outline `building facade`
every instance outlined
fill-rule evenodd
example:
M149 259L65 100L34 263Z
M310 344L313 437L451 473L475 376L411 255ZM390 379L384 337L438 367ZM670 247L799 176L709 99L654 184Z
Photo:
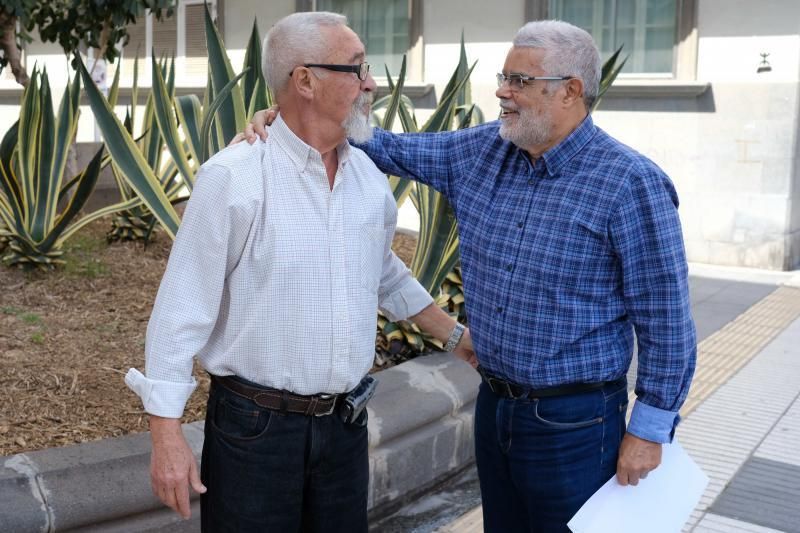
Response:
M489 120L498 115L495 79L517 29L529 19L558 18L575 23L591 32L605 58L620 45L629 57L626 67L593 116L598 125L656 162L673 178L681 200L680 212L689 261L782 270L800 269L800 143L797 135L800 95L800 2L794 0L499 0L489 3L477 0L218 0L210 4L236 69L242 64L246 44L255 17L263 34L278 19L297 10L330 10L344 12L364 41L379 84L385 63L395 75L404 53L408 58L408 90L421 107L439 96L455 66L463 30L469 60L478 62L471 79L473 98ZM159 24L144 15L133 30L122 61L109 69L121 68L123 86L130 83L136 49L143 58L140 68L141 83L149 84L149 53L176 55L179 91L201 91L206 82L202 0L180 0L175 18ZM56 47L33 42L25 50L26 65L46 65L53 84L63 86L69 74L66 60ZM0 81L0 128L6 129L16 119L20 90L5 72ZM78 140L91 141L97 136L88 107L84 107Z

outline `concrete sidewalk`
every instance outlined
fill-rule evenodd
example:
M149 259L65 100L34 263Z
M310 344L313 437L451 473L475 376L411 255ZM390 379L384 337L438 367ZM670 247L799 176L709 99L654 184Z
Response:
M710 484L683 530L698 532L800 532L800 274L692 265L690 284L693 311L698 333L698 365L691 391L682 411L683 421L677 430L677 438L710 478ZM473 466L436 492L410 505L379 523L373 530L384 533L403 532L477 533L483 530L477 477ZM628 377L631 390L636 379L634 374Z

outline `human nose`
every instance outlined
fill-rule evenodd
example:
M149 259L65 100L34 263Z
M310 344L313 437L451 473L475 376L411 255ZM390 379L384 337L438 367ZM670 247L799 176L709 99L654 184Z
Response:
M511 98L513 92L510 87L510 83L506 80L502 83L501 83L495 93L496 97L500 99L507 99Z
M377 88L377 84L371 73L368 72L366 78L361 83L361 87L363 91L370 92L374 92Z

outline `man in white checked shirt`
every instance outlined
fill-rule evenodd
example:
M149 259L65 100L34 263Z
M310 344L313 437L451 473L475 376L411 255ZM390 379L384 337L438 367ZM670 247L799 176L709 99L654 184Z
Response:
M341 15L317 12L292 14L278 22L264 40L264 72L282 110L266 143L236 145L217 154L201 168L162 282L147 331L146 376L131 368L125 381L142 399L149 416L152 439L151 479L155 495L182 516L189 517L189 486L201 494L202 531L365 531L368 472L366 413L348 423L340 415L341 396L357 387L373 363L377 308L393 319L409 318L447 344L462 358L474 364L470 337L453 320L437 307L390 248L396 223L396 206L385 178L364 153L348 145L347 136L362 142L370 137L369 109L376 86L366 63L364 46ZM191 373L194 356L212 376L200 476L179 422L186 402L196 385Z

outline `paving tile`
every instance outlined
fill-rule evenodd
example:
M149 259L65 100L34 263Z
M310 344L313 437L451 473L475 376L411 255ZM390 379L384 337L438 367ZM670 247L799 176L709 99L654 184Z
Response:
M759 447L755 454L756 457L767 459L800 467L800 398L798 398ZM800 500L797 505L800 506Z
M800 466L754 457L747 461L719 497L712 505L710 509L714 514L783 531L800 531Z
M779 530L748 523L729 518L708 513L704 516L702 520L693 530L696 533L786 533Z

